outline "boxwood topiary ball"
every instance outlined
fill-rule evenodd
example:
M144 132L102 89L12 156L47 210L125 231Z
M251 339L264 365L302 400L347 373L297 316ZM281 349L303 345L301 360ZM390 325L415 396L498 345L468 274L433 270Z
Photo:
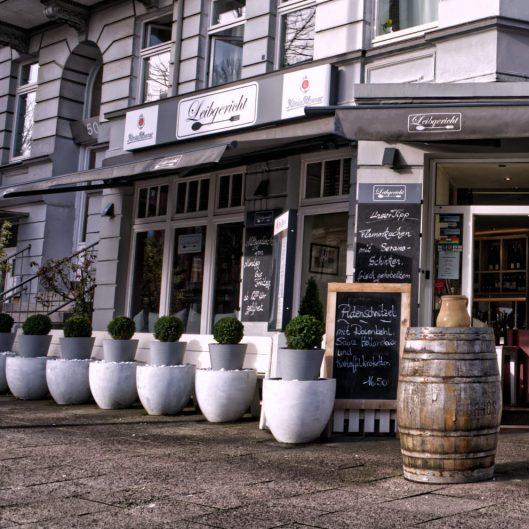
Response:
M90 337L92 333L92 327L91 323L89 319L83 316L73 316L64 321L64 336L68 338L73 337Z
M244 326L240 321L233 317L226 317L218 320L213 329L213 335L215 340L220 344L238 344L242 339L244 335Z
M123 316L118 316L113 319L108 325L107 329L112 338L116 340L127 340L131 339L134 334L136 329L135 324L133 320L127 317Z
M298 316L290 321L285 328L285 334L287 341L287 348L292 349L304 350L311 349L317 349L321 348L322 339L326 329L322 323L313 316L305 315L303 316Z
M12 316L8 314L4 313L0 313L0 332L5 333L10 333L14 324L14 320Z
M50 318L46 315L40 314L36 314L28 317L22 326L23 334L26 335L47 335L51 331L52 327L52 322Z
M154 335L156 339L162 342L178 342L184 331L184 327L183 323L179 318L172 316L161 316L156 322L154 326Z

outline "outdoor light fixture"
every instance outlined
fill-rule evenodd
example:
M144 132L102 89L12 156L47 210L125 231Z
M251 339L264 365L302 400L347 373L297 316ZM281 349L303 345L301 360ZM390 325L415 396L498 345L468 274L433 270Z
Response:
M105 206L102 211L101 214L102 217L106 217L113 218L115 215L114 203L110 203L106 205Z
M401 157L399 149L395 148L385 148L384 151L382 163L383 166L389 167L392 169L398 169L402 168L401 161Z

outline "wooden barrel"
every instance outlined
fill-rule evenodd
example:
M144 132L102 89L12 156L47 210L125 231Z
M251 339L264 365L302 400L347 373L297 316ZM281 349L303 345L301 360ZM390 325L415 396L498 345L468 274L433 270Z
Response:
M425 328L408 328L406 343L401 365L398 392L398 423L405 479L430 483L459 483L484 480L493 477L495 456L502 409L501 386L493 331L489 328Z

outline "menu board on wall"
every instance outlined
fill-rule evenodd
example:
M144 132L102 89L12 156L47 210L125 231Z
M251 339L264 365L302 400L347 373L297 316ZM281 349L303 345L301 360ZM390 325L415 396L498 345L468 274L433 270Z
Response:
M403 349L406 329L410 321L410 298L411 286L402 284L378 284L330 283L328 291L326 337L326 366L329 376L336 378L337 384L336 395L337 407L356 406L364 408L394 409L397 392L400 356Z
M358 204L356 249L355 258L355 281L362 283L411 283L415 299L416 298L419 267L420 243L421 209L420 204L372 204Z
M246 234L244 247L243 270L241 315L241 320L251 322L268 322L269 318L272 289L273 265L273 225L259 228L246 228Z

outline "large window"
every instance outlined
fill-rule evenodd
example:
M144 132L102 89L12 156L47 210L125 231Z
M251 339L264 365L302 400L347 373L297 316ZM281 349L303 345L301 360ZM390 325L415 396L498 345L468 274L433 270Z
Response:
M153 230L136 233L136 240L131 313L138 332L153 332L154 325L159 316L160 297L163 263L164 241L164 230Z
M142 70L142 98L143 102L155 101L168 96L171 84L170 70L171 56L171 39L172 25L170 16L152 22L146 23L144 29L143 44L141 52Z
M37 82L39 66L36 62L34 63L21 65L19 72L16 94L16 104L15 127L12 155L13 158L26 157L30 155L31 149L36 99Z
M279 7L280 25L280 48L279 67L285 67L313 60L314 50L315 19L316 11L316 6L308 2L299 7L299 2L294 5L292 1L283 1Z
M438 10L439 0L379 0L378 4L377 21L377 34L380 35L415 27L434 22L438 19Z
M211 22L209 31L210 45L209 82L211 87L241 79L243 45L244 41L245 0L212 0Z

